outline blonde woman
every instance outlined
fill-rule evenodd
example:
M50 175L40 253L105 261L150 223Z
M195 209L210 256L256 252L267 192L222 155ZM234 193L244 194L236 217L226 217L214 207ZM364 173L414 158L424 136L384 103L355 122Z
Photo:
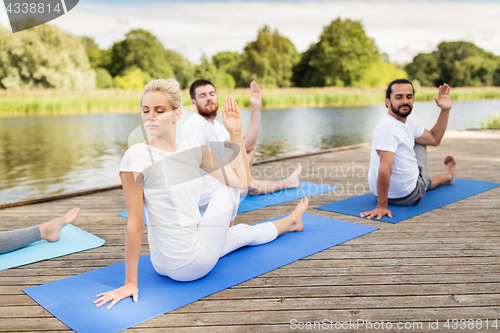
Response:
M127 234L125 250L125 284L120 288L97 295L96 306L101 306L109 302L108 309L125 297L133 297L134 303L138 301L137 271L144 226L143 208L148 222L148 236L151 261L156 272L178 281L192 281L203 277L213 269L219 258L240 247L267 243L286 232L303 230L302 217L308 207L308 198L303 198L292 213L283 219L251 226L240 224L230 228L230 222L235 218L239 202L240 189L248 189L251 181L246 151L241 133L242 121L238 106L231 97L226 98L223 114L223 122L230 135L234 153L232 165L225 165L205 146L195 141L176 140L176 126L181 116L182 106L179 84L174 80L157 79L150 82L145 86L141 99L141 117L149 137L148 141L131 146L124 155L120 168L120 175L126 199L128 212ZM202 188L201 170L210 174L219 181L204 216L200 216L198 203Z

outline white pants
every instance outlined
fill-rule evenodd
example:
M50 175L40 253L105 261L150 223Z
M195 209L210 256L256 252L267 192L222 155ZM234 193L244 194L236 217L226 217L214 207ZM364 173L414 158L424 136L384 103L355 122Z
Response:
M244 246L265 244L274 240L277 236L277 230L272 222L263 223L252 226L241 224L229 228L230 221L234 219L236 215L239 203L239 198L240 190L218 183L215 188L212 197L206 210L198 227L198 232L200 243L200 251L196 259L184 267L173 269L166 269L159 267L154 267L159 274L166 276L178 281L192 281L201 278L210 272L216 264L219 258L235 250Z

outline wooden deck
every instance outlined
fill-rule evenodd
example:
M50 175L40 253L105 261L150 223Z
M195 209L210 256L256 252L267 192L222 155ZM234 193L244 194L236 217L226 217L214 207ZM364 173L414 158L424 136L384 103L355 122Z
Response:
M309 213L379 227L379 230L303 259L203 299L134 327L129 331L152 332L250 332L297 331L291 323L334 321L329 330L335 329L335 323L362 320L371 322L372 328L364 326L345 326L337 331L390 331L394 332L459 331L442 327L448 319L483 319L482 330L477 326L468 327L467 332L500 331L490 326L496 318L500 327L500 187L396 224L385 223L316 210L312 207L368 192L366 175L369 165L369 148L365 147L260 164L254 168L254 174L265 171L275 179L282 177L279 170L300 162L304 165L303 180L342 186L342 190L312 197ZM60 200L0 210L0 231L29 226L61 214L76 206L81 207L81 213L75 225L106 240L106 244L99 248L0 272L0 332L70 331L67 327L22 292L24 288L45 283L115 263L123 260L126 220L114 214L127 208L122 190L114 190ZM442 162L445 155L452 154L458 159L456 177L500 182L500 131L447 132L441 146L428 148L430 173L442 173ZM251 223L286 214L295 206L296 201L239 215L236 223ZM146 234L143 239L143 254L149 253ZM381 321L393 323L392 329L381 329ZM439 319L439 330L430 329L429 321L434 324ZM486 318L490 327L486 329Z

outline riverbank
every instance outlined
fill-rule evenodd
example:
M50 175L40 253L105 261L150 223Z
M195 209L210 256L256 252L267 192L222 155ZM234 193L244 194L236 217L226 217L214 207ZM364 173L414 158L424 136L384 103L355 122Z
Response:
M62 115L69 114L135 112L139 109L139 99L142 92L113 89L109 89L86 91L78 91L47 89L35 89L33 90L0 90L0 116L47 115ZM384 102L384 88L347 88L327 87L325 88L298 88L262 89L263 103L263 108L270 109L297 107L327 107L372 105ZM451 96L453 101L461 101L491 99L500 99L500 87L484 87L480 88L468 87L452 89ZM242 108L249 108L248 89L239 88L231 90L225 89L218 90L220 100L219 104L223 104L223 99L230 94ZM437 94L437 88L422 88L416 92L416 101L432 101ZM183 94L184 106L191 105L188 91L184 89Z

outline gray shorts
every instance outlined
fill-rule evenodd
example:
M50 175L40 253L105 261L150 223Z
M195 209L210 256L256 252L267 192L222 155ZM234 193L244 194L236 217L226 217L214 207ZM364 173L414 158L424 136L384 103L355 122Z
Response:
M388 203L397 205L408 206L417 204L431 187L432 183L432 180L428 174L427 163L427 157L426 146L416 143L415 144L414 148L416 155L417 163L419 171L419 175L415 189L408 195L404 197L400 198L389 198Z

